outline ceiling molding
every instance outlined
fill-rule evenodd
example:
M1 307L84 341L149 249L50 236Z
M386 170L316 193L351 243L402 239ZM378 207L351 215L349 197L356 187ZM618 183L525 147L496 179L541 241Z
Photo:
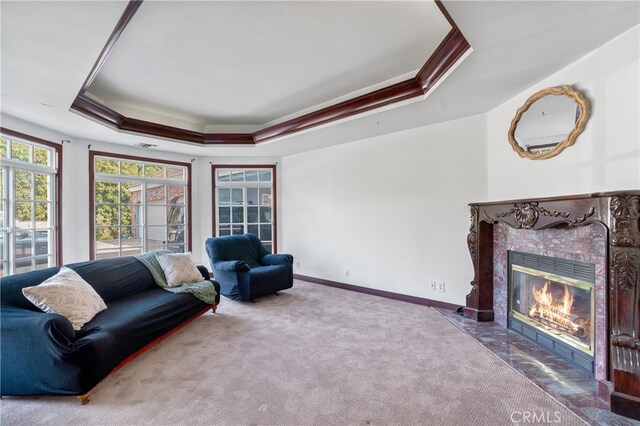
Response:
M206 145L210 145L233 144L233 145L244 144L255 145L255 141L254 134L248 133L232 133L218 134L210 133L212 134L205 133L203 143Z
M143 0L130 0L111 34L88 75L80 90L78 96L83 95L89 87L104 64L119 38L126 27L138 10L141 5Z
M449 13L444 6L441 0L434 0L436 4L436 5L447 20L453 29L457 29L458 27L457 25Z
M98 122L121 131L203 145L248 145L253 146L272 139L288 135L386 106L394 103L425 95L471 47L443 5L440 0L434 0L452 28L415 77L403 81L273 125L252 133L202 133L125 116L86 95L86 91L113 49L122 33L141 5L143 0L130 0L73 103L70 109Z
M125 117L111 109L81 93L76 96L76 97L71 106L71 109L81 113L106 125L120 129Z
M425 95L435 84L449 69L456 61L466 53L470 47L469 44L459 29L455 26L448 34L417 74L416 78L420 83Z
M274 138L294 133L374 109L393 103L423 95L424 93L415 77L410 79L339 103L274 125L253 133L256 143L263 142Z

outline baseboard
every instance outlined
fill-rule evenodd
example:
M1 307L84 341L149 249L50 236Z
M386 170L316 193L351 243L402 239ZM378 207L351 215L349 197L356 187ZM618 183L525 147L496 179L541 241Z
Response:
M348 284L307 276L298 274L294 274L294 278L300 280L323 285L367 294L386 298L420 305L445 309L454 311L461 306L445 302L396 293Z

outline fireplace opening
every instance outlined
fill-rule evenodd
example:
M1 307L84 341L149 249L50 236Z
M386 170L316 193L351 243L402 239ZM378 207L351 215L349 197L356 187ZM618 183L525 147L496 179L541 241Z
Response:
M509 306L508 327L588 373L594 374L595 309L594 304L595 265L581 262L512 251L508 251L509 265Z

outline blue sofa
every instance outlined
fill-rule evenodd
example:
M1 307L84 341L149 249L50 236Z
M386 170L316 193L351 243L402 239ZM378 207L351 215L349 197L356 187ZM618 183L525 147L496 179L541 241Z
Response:
M74 331L69 321L63 316L43 312L23 296L22 288L39 284L59 271L59 266L2 278L0 289L1 304L0 311L0 391L2 395L82 395L82 402L86 403L89 391L126 359L175 328L217 306L206 304L190 294L175 294L164 290L157 285L147 267L133 257L122 257L66 265L75 271L95 289L107 305L107 309L99 313L78 331ZM199 266L204 278L209 279L208 269ZM212 280L217 292L216 301L219 302L219 284Z
M251 234L229 236L210 238L206 240L206 250L209 256L215 279L220 283L222 295L231 299L246 301L293 287L293 257L288 254L272 254L267 251L257 237Z

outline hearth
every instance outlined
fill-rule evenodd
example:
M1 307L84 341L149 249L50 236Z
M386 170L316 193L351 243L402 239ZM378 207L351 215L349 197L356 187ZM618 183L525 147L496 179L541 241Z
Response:
M508 324L509 328L519 333L589 374L594 374L595 324L594 320L595 306L594 299L595 265L569 260L513 251L509 251Z

